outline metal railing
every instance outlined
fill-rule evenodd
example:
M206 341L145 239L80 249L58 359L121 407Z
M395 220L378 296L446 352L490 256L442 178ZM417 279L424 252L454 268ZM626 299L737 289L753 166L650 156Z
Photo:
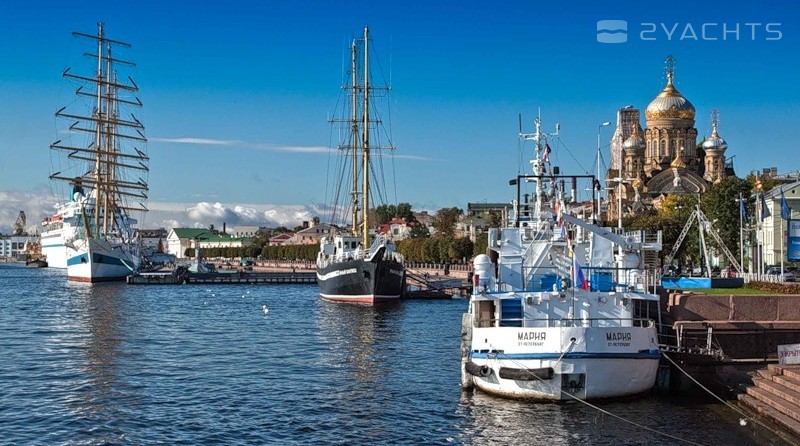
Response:
M622 292L632 290L647 291L650 285L650 277L647 272L636 268L590 267L582 267L583 273L589 284L589 291L598 292ZM564 277L559 268L523 267L523 290L528 291L553 291L553 285L557 286L556 291L573 288L572 277ZM630 271L640 271L636 281L628 281ZM625 278L625 282L616 281L620 271ZM531 274L530 271L546 271L542 273Z
M493 318L491 319L477 319L473 321L473 327L478 328L508 327L539 328L556 328L563 327L596 328L633 327L646 328L655 327L656 323L654 320L646 318L579 318L561 319L539 318L530 319L528 318L503 318L497 319Z
M760 281L760 282L779 283L784 283L781 275L768 274L745 273L740 276L744 279L745 283Z

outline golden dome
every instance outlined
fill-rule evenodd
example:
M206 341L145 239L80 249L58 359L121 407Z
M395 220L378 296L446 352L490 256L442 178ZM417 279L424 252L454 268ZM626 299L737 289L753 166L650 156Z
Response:
M682 148L676 155L675 159L671 162L670 166L673 168L685 168L686 166L682 158L682 154L683 150Z
M673 86L673 74L671 66L668 67L667 76L668 81L666 86L662 91L647 107L645 113L646 120L653 120L665 118L689 119L694 120L695 116L695 107Z

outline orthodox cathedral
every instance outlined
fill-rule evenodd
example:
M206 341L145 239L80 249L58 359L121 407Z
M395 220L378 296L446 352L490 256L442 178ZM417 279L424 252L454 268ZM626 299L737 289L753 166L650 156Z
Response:
M617 220L620 194L622 199L622 215L627 216L655 206L666 196L672 194L702 194L713 184L728 176L735 176L732 163L726 163L727 142L718 134L718 111L711 112L712 134L697 144L698 131L695 127L696 110L692 103L674 87L674 58L670 55L666 60L666 86L650 103L645 110L645 130L640 126L640 111L630 105L621 109L617 113L617 126L611 141L611 166L607 174L608 188L608 220Z

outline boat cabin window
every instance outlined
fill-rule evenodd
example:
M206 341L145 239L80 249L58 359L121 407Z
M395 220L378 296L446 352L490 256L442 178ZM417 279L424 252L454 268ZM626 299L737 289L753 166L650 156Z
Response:
M478 301L477 304L477 308L475 312L477 319L477 327L494 327L495 311L495 301Z

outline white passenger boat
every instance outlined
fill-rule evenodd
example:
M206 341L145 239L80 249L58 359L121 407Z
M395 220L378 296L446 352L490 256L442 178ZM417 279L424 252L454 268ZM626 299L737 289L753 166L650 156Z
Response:
M537 118L535 134L519 134L523 140L533 141L535 148L531 174L519 175L511 183L517 185L517 197L504 227L489 230L489 255L478 255L474 260L474 285L468 310L463 319L462 344L462 386L505 397L550 400L586 399L618 397L645 392L654 385L660 358L655 321L649 315L657 315L657 295L649 294L644 252L661 250L661 233L654 234L651 241L643 231L627 233L600 227L569 213L580 206L576 184L588 179L594 186L599 184L593 176L564 176L549 164L549 138L556 138L558 133L544 134ZM564 189L568 180L572 190Z

